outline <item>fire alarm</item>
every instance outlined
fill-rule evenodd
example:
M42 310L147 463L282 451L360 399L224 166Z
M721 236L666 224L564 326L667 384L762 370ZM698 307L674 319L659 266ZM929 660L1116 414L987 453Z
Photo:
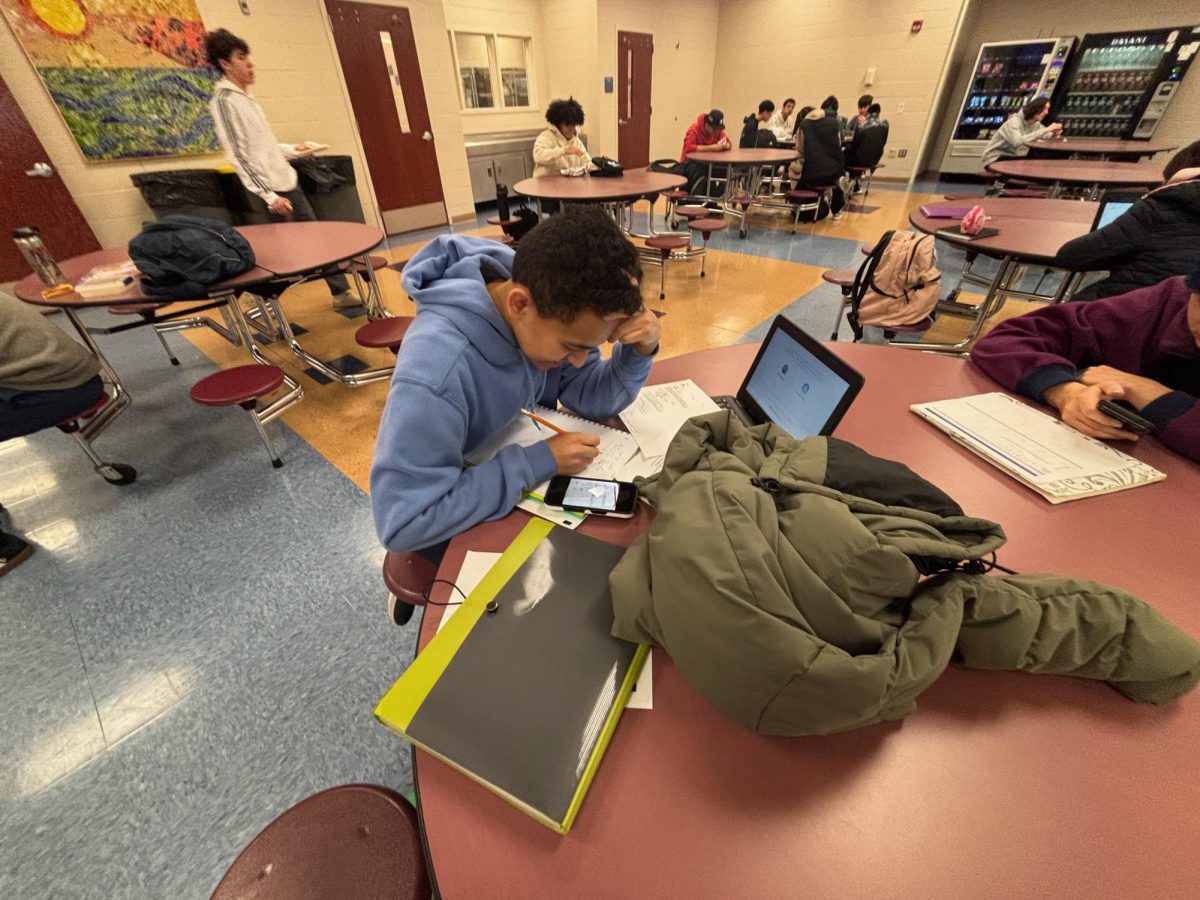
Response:
M913 20L911 27L911 32L915 34L921 32L923 25L923 20Z

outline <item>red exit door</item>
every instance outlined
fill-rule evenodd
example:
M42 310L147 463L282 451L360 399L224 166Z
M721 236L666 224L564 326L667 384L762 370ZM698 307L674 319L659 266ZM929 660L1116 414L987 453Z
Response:
M444 224L447 220L432 130L409 12L406 8L335 0L324 0L332 32L386 231L391 234Z
M637 168L649 165L653 35L618 31L618 159L625 168Z
M58 260L101 249L97 239L60 178L51 165L42 143L29 124L5 82L0 78L0 148L0 241L0 282L17 281L30 273L30 268L11 240L11 230L24 226L37 227L48 250Z

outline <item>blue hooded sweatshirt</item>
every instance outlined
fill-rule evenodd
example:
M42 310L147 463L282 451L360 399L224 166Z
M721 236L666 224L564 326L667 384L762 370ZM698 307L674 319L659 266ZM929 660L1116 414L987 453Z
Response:
M417 315L401 346L381 422L369 483L378 538L389 550L410 551L437 545L480 522L509 514L525 491L556 474L556 461L545 441L528 447L510 445L484 463L466 468L465 457L518 418L521 409L539 403L554 409L558 402L589 419L604 420L629 406L648 376L652 359L617 343L609 360L602 361L598 350L590 351L583 365L540 371L528 362L486 288L486 282L510 279L514 251L492 240L452 235L437 238L415 255L404 269L402 285L417 305Z

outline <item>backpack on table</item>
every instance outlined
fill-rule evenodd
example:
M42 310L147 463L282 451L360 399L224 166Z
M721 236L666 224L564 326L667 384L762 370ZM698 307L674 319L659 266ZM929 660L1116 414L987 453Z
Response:
M206 297L210 286L248 270L255 265L255 255L248 241L231 226L216 220L176 213L145 225L140 233L131 240L128 248L131 259L143 275L141 287L146 296L167 299L190 299Z

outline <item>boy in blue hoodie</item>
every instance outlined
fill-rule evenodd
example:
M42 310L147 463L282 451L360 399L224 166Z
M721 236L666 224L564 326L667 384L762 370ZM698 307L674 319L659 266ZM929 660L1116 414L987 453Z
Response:
M585 433L556 434L530 447L510 445L486 462L468 467L466 457L536 403L554 408L559 403L588 418L603 421L631 404L647 377L661 336L657 318L643 306L637 252L612 220L597 207L568 207L564 214L547 219L522 238L517 252L492 240L454 235L439 237L416 254L404 269L402 284L417 305L417 315L401 346L377 440L370 480L373 511L379 540L391 551L418 551L436 561L451 538L482 521L500 518L512 510L525 491L556 474L577 474L598 455L599 436ZM606 342L615 344L610 359L601 361L599 347Z

